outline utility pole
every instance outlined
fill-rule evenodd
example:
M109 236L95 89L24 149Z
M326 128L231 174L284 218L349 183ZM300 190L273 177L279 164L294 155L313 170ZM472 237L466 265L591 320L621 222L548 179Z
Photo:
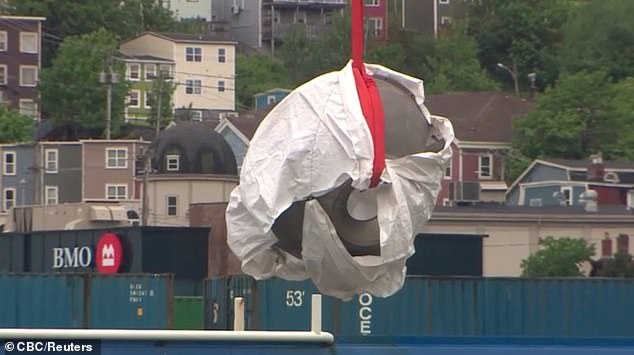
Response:
M105 136L107 140L111 139L112 112L112 85L118 83L119 79L117 74L113 72L112 67L112 56L109 56L107 60L107 72L103 71L100 74L100 83L107 85L107 93L106 116L106 129Z
M149 174L151 167L151 149L146 147L142 157L144 161L143 181L142 192L142 226L148 226L149 207L148 184L149 178Z
M158 87L157 100L156 121L156 136L157 138L160 133L161 115L162 106L161 108L162 97L162 93L163 77L162 72L159 67L158 74Z

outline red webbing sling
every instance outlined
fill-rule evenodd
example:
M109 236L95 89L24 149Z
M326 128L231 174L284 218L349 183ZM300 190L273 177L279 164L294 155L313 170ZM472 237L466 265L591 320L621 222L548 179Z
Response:
M379 91L373 79L366 73L363 61L364 39L364 27L363 0L352 0L351 5L351 29L352 65L355 82L363 114L372 136L374 155L372 176L370 187L374 187L378 185L382 171L385 167L385 130L384 113Z

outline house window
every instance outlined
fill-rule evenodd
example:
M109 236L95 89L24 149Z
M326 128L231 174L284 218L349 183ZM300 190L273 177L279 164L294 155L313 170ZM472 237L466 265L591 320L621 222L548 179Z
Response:
M439 0L439 3L442 4L450 4L450 0Z
M20 35L20 52L25 53L38 53L38 37L37 33L29 32L21 32Z
M145 92L144 98L145 98L144 102L144 106L146 109L150 109L152 106L154 98L154 94L150 92Z
M133 90L129 92L128 99L128 103L130 107L140 107L140 91L137 90Z
M3 198L4 196L3 203L3 208L5 211L10 209L11 207L15 206L16 190L17 189L11 188L5 188L3 192Z
M132 81L138 81L140 78L140 64L136 63L129 63L128 66L128 79Z
M573 201L572 199L573 197L573 188L570 186L564 186L566 187L561 187L561 203L566 206L571 206Z
M152 80L156 78L157 74L157 65L155 64L145 64L145 76L146 80Z
M442 16L441 19L441 25L447 25L452 23L452 18L448 16Z
M367 6L380 6L380 0L364 0L364 5Z
M161 73L163 79L171 79L172 77L171 70L171 66L168 64L160 64L159 66L159 70Z
M106 168L111 169L123 169L127 168L127 154L128 152L127 148L106 148Z
M45 189L45 204L48 205L54 205L58 204L59 197L58 194L58 187L56 186L46 186Z
M166 158L166 170L169 171L179 171L179 155L167 155Z
M56 149L46 149L45 152L45 167L46 173L57 173L58 171L58 150Z
M447 179L451 179L452 175L452 169L453 159L450 159L447 166L445 167L444 178Z
M276 96L272 95L268 95L270 96L267 96L267 103L268 105L272 104L276 102Z
M0 85L6 85L7 83L7 66L6 64L2 64L1 66L0 64Z
M479 174L479 178L484 179L488 179L492 178L492 155L488 154L486 155L480 155L479 158L479 167L478 172Z
M186 89L186 94L197 94L197 95L201 94L201 80L186 80L186 84L185 91Z
M106 199L111 200L126 200L127 198L127 192L128 186L125 184L106 184Z
M383 26L383 20L380 18L368 18L368 25L370 30L373 34L376 37L380 37L382 32Z
M8 44L7 43L7 32L5 31L0 31L0 51L7 51Z
M307 13L304 11L296 11L295 14L295 23L300 23L304 24L307 23Z
M201 62L202 60L202 49L199 47L187 47L186 50L186 61L189 62Z
M20 86L30 87L34 87L37 85L38 75L38 66L20 65Z
M221 63L225 63L226 61L226 49L224 48L219 48L218 51L218 62Z
M34 100L30 99L20 99L19 102L19 111L20 115L27 117L29 117L35 119L38 117L38 109L37 104Z
M3 174L6 175L15 175L16 173L16 153L14 152L4 152L3 157Z
M167 196L167 215L170 216L177 216L177 205L178 201L177 196Z
M224 80L220 80L219 82L218 80L218 92L224 92L225 90L225 82Z
M196 110L193 111L190 111L190 114L191 120L196 121L202 122L202 111Z

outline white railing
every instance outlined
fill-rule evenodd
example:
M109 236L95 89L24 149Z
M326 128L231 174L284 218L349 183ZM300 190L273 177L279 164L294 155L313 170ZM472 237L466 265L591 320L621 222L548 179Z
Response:
M10 340L33 339L74 339L78 340L89 339L138 341L148 340L163 341L205 341L260 342L275 343L292 342L333 344L334 336L327 332L322 332L321 303L321 295L316 294L312 296L311 313L311 331L250 331L244 329L244 300L240 298L234 298L234 331L198 330L134 330L112 329L0 329L0 339Z

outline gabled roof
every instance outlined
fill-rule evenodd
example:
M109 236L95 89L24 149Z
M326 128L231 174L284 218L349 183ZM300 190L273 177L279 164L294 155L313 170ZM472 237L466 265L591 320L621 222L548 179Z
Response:
M150 35L174 42L183 43L215 44L232 44L234 45L238 42L233 41L217 36L206 34L187 34L183 33L163 32L144 32L138 36L127 40L122 42L122 44L145 35Z
M559 168L566 171L570 174L572 172L581 172L581 174L576 174L574 178L571 175L571 181L587 181L585 174L587 168L590 163L590 159L579 159L581 160L566 159L544 158L546 159L537 159L533 161L511 185L507 190L507 194L511 192L534 168L537 164ZM603 161L604 169L607 171L614 171L619 173L619 180L624 184L634 183L634 176L630 176L633 171L634 173L634 161L611 161Z
M280 92L289 93L291 92L291 90L282 88L274 88L261 92L257 93L253 96L260 96L276 92Z
M506 93L486 91L487 92L460 92L426 96L425 104L431 113L449 118L453 125L456 137L462 141L497 142L511 142L513 137L512 122L531 111L534 107L534 103Z
M591 163L591 159L582 159L578 160L568 159L560 159L546 158L544 159L540 159L541 161L549 163L571 170L586 170L587 166ZM604 160L603 165L606 170L621 170L634 171L634 161L616 160Z

